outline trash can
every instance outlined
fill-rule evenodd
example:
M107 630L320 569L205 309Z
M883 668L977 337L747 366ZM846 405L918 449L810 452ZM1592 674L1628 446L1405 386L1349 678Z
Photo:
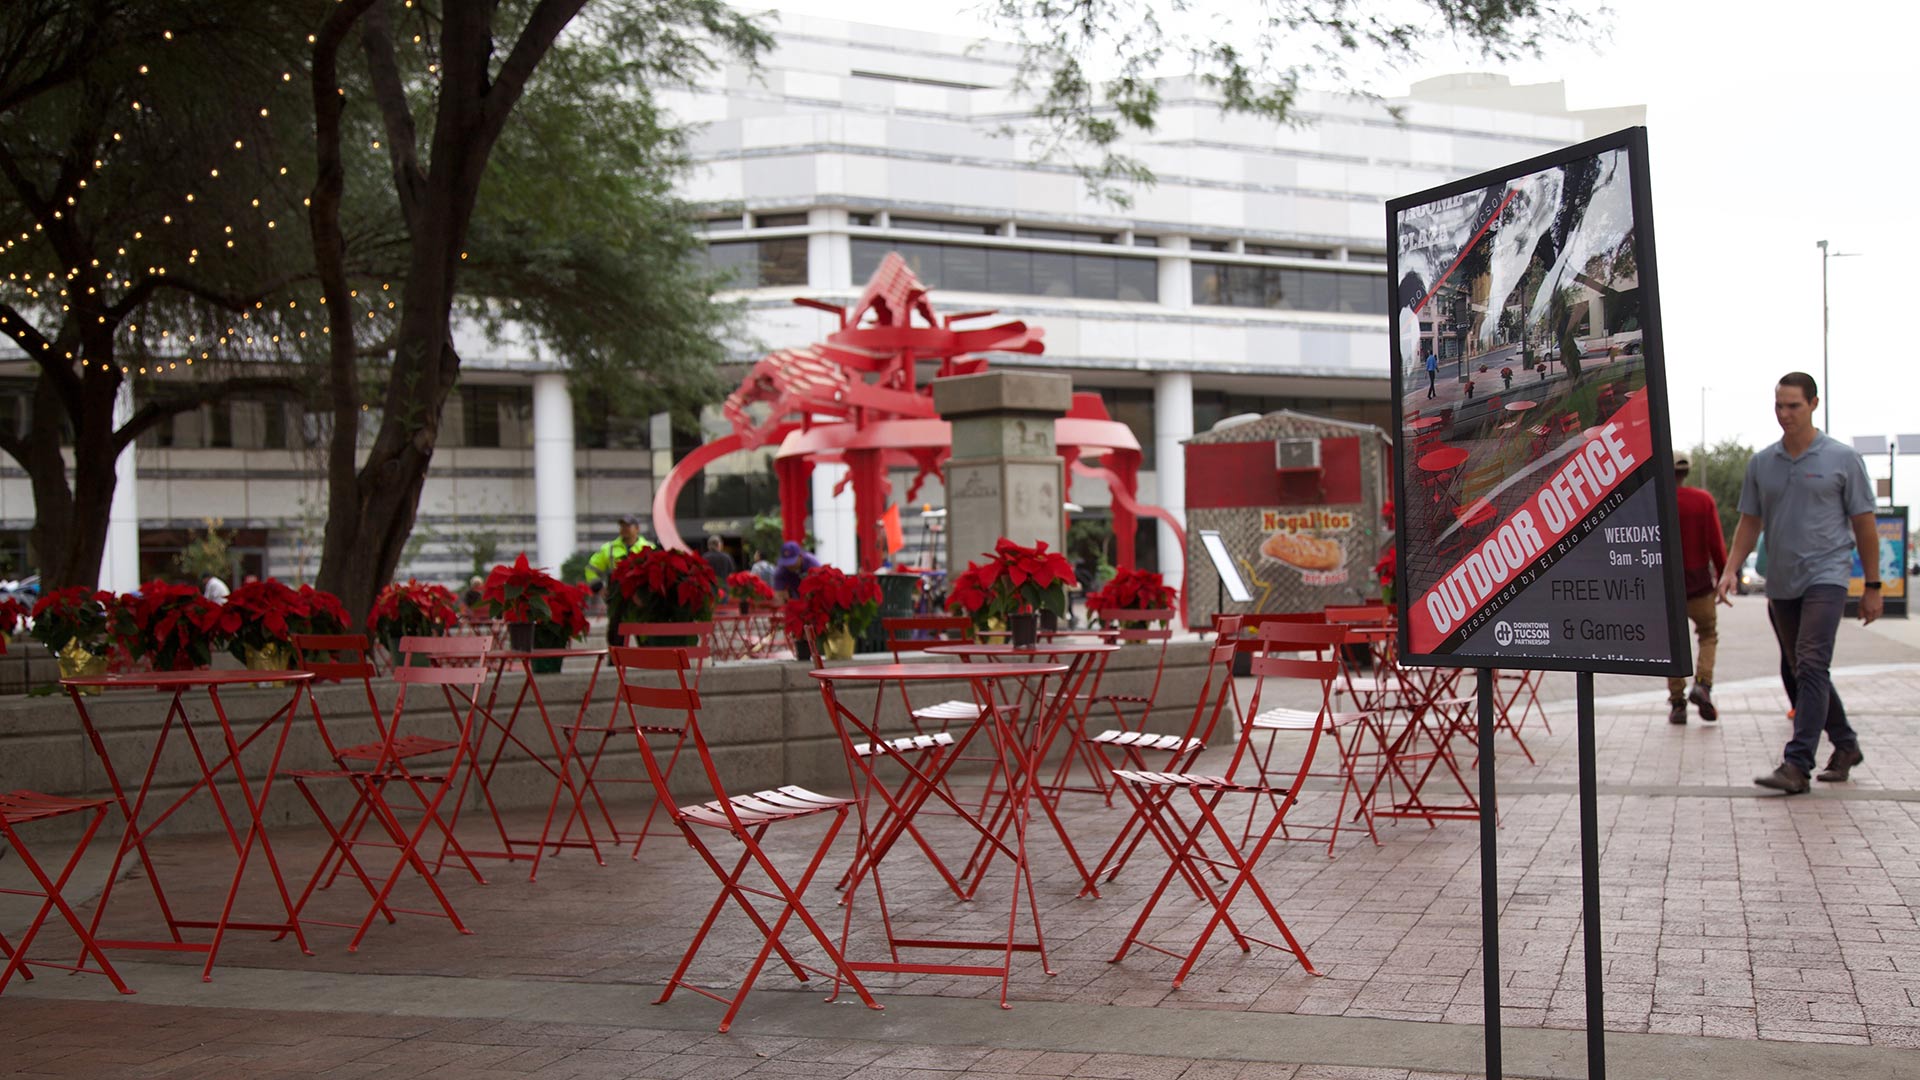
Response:
M887 652L883 623L885 619L912 616L915 612L920 589L920 575L904 573L877 573L876 577L881 593L878 615L855 645L859 652Z

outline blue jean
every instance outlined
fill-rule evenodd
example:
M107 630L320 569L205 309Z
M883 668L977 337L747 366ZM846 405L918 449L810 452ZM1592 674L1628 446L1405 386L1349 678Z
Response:
M1858 750L1857 736L1848 723L1841 700L1831 685L1830 668L1835 639L1847 598L1846 587L1835 585L1811 585L1800 598L1768 600L1783 654L1790 656L1797 685L1793 734L1784 751L1785 760L1811 773L1820 736L1823 730L1835 749Z

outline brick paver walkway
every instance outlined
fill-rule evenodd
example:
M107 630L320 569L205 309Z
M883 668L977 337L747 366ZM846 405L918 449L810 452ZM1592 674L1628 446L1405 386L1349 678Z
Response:
M770 966L731 1035L713 1035L719 1007L690 993L657 1010L649 1005L715 892L683 843L651 840L637 863L619 855L601 868L576 851L549 862L536 885L494 863L488 887L446 875L472 937L419 918L376 929L358 955L344 952L345 932L317 927L313 958L256 934L231 937L211 985L184 958L120 953L138 997L111 1001L103 980L48 975L0 999L1 1074L107 1076L651 1077L820 1076L868 1079L966 1076L1406 1078L1476 1074L1481 1016L1476 828L1468 822L1382 824L1379 848L1356 832L1331 860L1317 844L1279 845L1261 878L1323 974L1309 977L1283 952L1240 953L1219 940L1180 991L1169 986L1173 960L1147 952L1108 962L1161 864L1147 853L1097 900L1076 899L1076 878L1050 842L1042 842L1037 888L1055 975L1029 956L1016 961L1011 1012L996 1008L997 983L943 976L874 976L869 983L887 1011L829 1005ZM1647 680L1599 679L1600 812L1609 1040L1616 1076L1693 1077L1840 1072L1859 1078L1915 1075L1920 1024L1920 642L1910 630L1843 629L1836 677L1869 757L1852 782L1789 801L1750 786L1776 760L1787 731L1763 609L1749 599L1722 618L1721 723L1666 724L1664 687ZM1553 733L1528 725L1535 764L1500 745L1502 962L1509 1076L1582 1076L1584 1016L1571 676L1548 680ZM959 905L904 848L886 883L902 931L1005 925L1005 887ZM210 905L220 886L194 870L212 865L224 838L184 838L157 847L180 906ZM694 975L729 986L758 941L724 918ZM1069 829L1095 857L1123 816L1086 796L1067 802ZM283 831L275 839L287 866L310 867L321 846L318 831ZM1197 926L1195 905L1182 897L1154 929L1175 938ZM319 902L322 918L365 911L344 885ZM841 913L823 872L813 909L837 927ZM1312 793L1295 819L1324 819L1332 795Z

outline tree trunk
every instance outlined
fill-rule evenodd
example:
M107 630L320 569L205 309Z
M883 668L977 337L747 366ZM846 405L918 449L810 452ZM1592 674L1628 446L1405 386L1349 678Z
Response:
M71 484L68 477L68 458L60 438L69 415L48 377L36 380L32 424L27 436L27 469L35 502L35 522L30 535L42 578L42 592L77 585L96 588L106 544L112 503L117 481L113 443L112 391L87 380L82 393L86 403L81 421L74 425L73 471Z

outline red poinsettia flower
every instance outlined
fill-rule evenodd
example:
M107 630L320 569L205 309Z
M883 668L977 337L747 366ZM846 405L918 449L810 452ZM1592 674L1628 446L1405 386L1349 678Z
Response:
M1120 570L1103 588L1088 595L1086 601L1090 610L1101 613L1100 618L1103 623L1110 623L1131 621L1105 613L1129 610L1156 609L1160 610L1171 609L1177 601L1177 590L1165 584L1161 574L1134 569Z
M610 576L614 586L609 601L609 615L616 622L681 622L704 621L711 617L718 590L718 578L710 565L698 555L678 549L648 548L629 555L614 566Z
M382 589L369 613L367 624L369 631L378 639L389 643L390 647L403 636L434 636L442 634L459 620L455 596L443 586L410 579L404 583L392 583Z
M482 588L482 597L492 614L509 622L543 623L553 619L552 596L563 584L541 569L531 566L525 552L520 552L512 565L496 565L489 574Z
M877 580L870 574L848 575L834 566L822 566L807 574L782 610L788 634L797 641L811 633L817 635L843 629L856 636L863 633L877 614L881 594Z
M955 578L949 592L948 609L972 615L977 623L983 624L990 618L1046 608L1064 616L1066 608L1066 585L1074 579L1071 565L1061 553L1049 551L1044 540L1028 548L1003 537L996 542L993 552L985 554L985 563L969 563L966 570Z
M770 602L774 600L774 595L772 590L763 579L749 570L742 570L727 576L726 583L729 595L735 600L741 602Z
M155 579L142 585L137 592L123 595L115 601L114 633L125 652L132 658L150 657L155 670L186 670L207 665L214 649L225 646L241 623L241 614L207 599L197 587Z

